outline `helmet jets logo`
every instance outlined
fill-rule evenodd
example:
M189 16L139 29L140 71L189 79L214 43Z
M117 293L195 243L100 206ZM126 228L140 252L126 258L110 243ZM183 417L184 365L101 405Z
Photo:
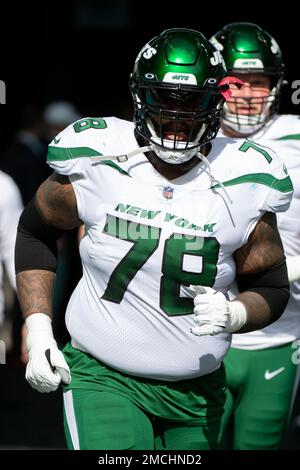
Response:
M273 38L271 38L271 50L273 54L276 54L280 52L279 46L275 39Z
M177 74L173 72L167 72L164 76L163 78L163 82L182 83L180 82L188 83L193 85L197 85L197 81L195 75L193 74L185 73Z
M189 77L185 75L173 75L172 78L174 80L187 80L185 81L189 80Z
M264 68L263 61L262 63L261 59L255 58L253 59L236 59L233 66L235 68L247 68L262 69Z
M210 42L214 45L217 50L221 51L225 48L224 47L214 36L210 39Z
M225 69L225 65L224 60L219 50L213 52L213 57L210 58L210 63L214 66L218 66L216 65L222 64L224 67Z
M154 47L152 47L147 43L141 50L138 55L136 59L135 63L138 63L142 55L144 59L149 59L154 55L155 55L157 51L156 50Z
M155 48L149 46L143 53L143 56L145 59L149 59L157 53L155 52L157 52Z

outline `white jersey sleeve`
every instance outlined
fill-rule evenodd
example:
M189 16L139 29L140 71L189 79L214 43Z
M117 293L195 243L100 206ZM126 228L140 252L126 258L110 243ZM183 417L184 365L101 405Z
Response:
M47 162L52 169L60 174L68 176L73 175L84 176L86 169L90 164L91 157L102 155L101 149L106 146L104 145L111 127L107 128L107 120L100 118L92 118L88 117L71 124L55 137L48 147ZM99 136L99 129L103 130Z
M96 177L99 185L99 173L101 176L101 171L93 158L105 155L119 155L132 149L132 145L136 147L136 142L124 137L128 134L133 137L133 123L112 117L99 118L86 117L70 125L54 138L48 148L47 162L52 169L58 173L69 177L75 191L79 216L81 220L88 223L89 216L93 217L93 208L88 208L86 204L86 196L91 189L93 180L94 181ZM102 163L117 167L112 161L102 162Z
M249 140L239 139L226 139L222 137L215 139L214 146L217 158L212 160L211 168L214 176L223 186L230 194L233 201L239 200L240 209L242 212L249 203L248 197L261 216L266 212L284 212L289 208L293 194L293 184L283 161L271 148ZM258 220L253 219L249 221L249 226L245 233L244 243L246 243L248 237ZM236 187L236 194L233 192ZM217 184L216 187L221 186Z
M267 197L265 201L265 207L266 211L277 212L285 212L289 207L291 202L294 189L291 179L286 168L285 164L278 159L276 163L276 167L273 171L273 180L271 184L270 190Z
M256 158L256 163L253 168L257 168L258 172L252 174L253 182L255 184L265 185L267 189L265 200L262 202L261 209L268 212L284 212L289 208L292 198L294 188L286 167L283 161L272 148L250 140L246 140L240 148L243 152L247 151L249 158Z

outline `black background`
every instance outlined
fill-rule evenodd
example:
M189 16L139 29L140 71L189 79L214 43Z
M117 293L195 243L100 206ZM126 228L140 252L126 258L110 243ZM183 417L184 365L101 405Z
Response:
M1 40L1 60L0 79L6 81L7 99L7 106L0 106L0 129L2 141L10 138L18 123L18 114L23 105L34 103L43 106L53 100L61 99L72 101L83 115L131 117L131 98L128 86L128 80L136 55L144 44L163 30L172 27L185 27L199 30L208 37L230 21L246 21L258 23L276 38L282 50L287 70L288 84L285 88L282 101L282 111L298 114L300 106L293 105L291 101L292 90L291 83L300 78L299 61L299 20L296 11L286 3L278 10L268 8L262 13L255 4L233 2L220 4L212 2L191 1L187 2L116 0L76 0L72 2L54 1L37 4L30 2L19 4L14 2L6 6L2 17Z

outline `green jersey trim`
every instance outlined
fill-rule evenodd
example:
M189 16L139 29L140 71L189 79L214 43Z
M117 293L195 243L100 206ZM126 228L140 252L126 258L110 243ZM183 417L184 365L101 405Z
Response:
M102 154L95 150L88 147L82 147L66 148L50 146L48 147L47 162L56 161L61 161L85 157L101 156Z
M118 171L122 174L124 175L131 176L125 170L118 166L115 162L109 160L105 160L99 163L102 164L109 166L114 169Z
M275 177L267 173L255 173L251 174L244 175L221 183L225 186L231 186L239 184L248 183L255 183L265 185L271 188L283 193L287 193L293 191L293 187L292 182L289 176L282 179L278 179ZM211 187L213 189L221 186L217 184Z
M274 140L300 140L300 134L289 134L291 135L286 135L278 138Z
M95 150L88 147L82 147L66 148L50 146L49 145L47 157L47 162L63 161L80 158L87 157L101 156L102 154ZM130 176L128 173L115 163L109 160L105 160L99 163L109 166L124 175Z

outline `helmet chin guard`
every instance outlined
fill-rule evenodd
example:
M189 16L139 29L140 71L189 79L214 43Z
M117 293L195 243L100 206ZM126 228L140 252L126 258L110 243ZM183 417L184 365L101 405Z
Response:
M236 105L238 98L231 97L224 105L222 116L222 122L223 124L242 136L249 136L255 133L260 129L267 123L274 113L271 113L270 110L275 98L272 91L269 96L264 98L256 98L248 97L250 98L244 97L243 99L244 105L246 101L248 101L249 109L249 114L240 114L237 112L230 112L228 104L229 103ZM262 107L262 111L256 114L251 114L250 111L251 103L259 101Z
M197 151L195 148L191 149L175 150L168 150L165 148L153 143L152 146L153 150L158 157L165 162L169 164L175 164L173 165L184 163L188 161L194 156L196 155Z
M191 143L174 139L175 140L165 139L167 138L162 139L156 135L153 124L152 124L151 120L147 120L148 129L149 129L151 136L148 140L152 143L153 150L160 159L167 163L172 164L179 164L184 163L188 161L196 155L199 149L200 145L204 145L199 143L201 136L205 130L204 125L202 125L195 139L195 142Z

